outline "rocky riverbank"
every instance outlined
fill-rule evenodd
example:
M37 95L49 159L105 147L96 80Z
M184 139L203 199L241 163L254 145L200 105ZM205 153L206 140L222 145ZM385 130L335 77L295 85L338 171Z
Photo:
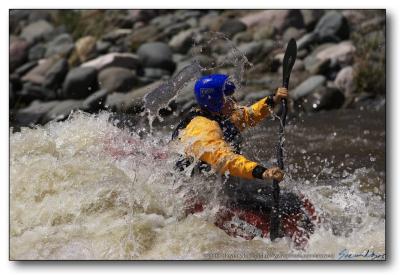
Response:
M224 33L247 58L253 65L245 67L243 86L236 94L239 101L246 104L272 93L281 83L282 62L284 48L289 38L296 38L298 45L298 57L292 74L290 86L292 110L296 112L311 112L341 108L353 108L370 100L385 101L385 11L367 10L215 10L121 10L117 11L95 10L76 11L66 10L10 10L10 90L10 126L17 128L46 123L52 120L64 120L74 109L94 113L104 109L133 115L143 111L143 96L164 81L169 79L195 59L205 67L223 63L229 53L225 41L215 41L206 51L194 52L194 37L201 39L209 31ZM166 117L176 118L189 110L194 104L191 85L187 85L179 96L162 115ZM232 73L235 68L231 65L219 65L215 72Z

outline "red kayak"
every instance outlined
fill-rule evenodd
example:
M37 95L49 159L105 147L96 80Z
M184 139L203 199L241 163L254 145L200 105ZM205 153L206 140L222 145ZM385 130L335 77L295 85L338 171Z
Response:
M237 208L221 207L216 215L215 225L223 230L229 235L235 237L239 237L250 240L256 237L269 238L270 228L270 216L250 210L245 210ZM284 236L291 238L297 248L304 248L308 242L309 238L314 231L315 226L319 221L315 208L309 200L303 196L301 197L302 205L302 212L297 214L282 214L281 222L281 226ZM204 206L201 202L196 202L187 209L187 214L192 214L204 211Z

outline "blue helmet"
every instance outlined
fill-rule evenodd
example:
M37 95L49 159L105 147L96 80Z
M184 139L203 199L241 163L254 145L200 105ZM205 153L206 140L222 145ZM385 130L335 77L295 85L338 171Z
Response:
M220 112L223 106L224 102L224 95L229 96L233 94L235 90L235 84L229 80L227 75L223 74L211 74L213 75L204 76L197 80L194 87L194 91L195 97L197 101L201 108L206 109L210 111L216 112Z

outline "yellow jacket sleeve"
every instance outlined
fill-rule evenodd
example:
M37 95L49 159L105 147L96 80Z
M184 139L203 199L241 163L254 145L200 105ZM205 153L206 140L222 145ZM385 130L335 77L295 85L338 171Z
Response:
M238 106L231 116L230 118L233 123L242 131L247 127L253 127L258 123L271 114L271 109L266 103L267 97L260 100L252 105L248 107Z
M223 134L217 122L211 120L201 116L198 116L193 119L181 133L180 138L185 147L185 153L209 164L215 170L222 174L228 171L231 175L248 179L252 179L254 178L252 174L253 170L257 165L257 163L247 160L244 156L234 153L229 145L223 138Z

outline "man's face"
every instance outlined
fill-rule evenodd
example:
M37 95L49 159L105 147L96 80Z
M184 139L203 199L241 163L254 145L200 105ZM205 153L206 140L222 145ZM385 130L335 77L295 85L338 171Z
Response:
M230 117L229 116L234 112L235 102L233 98L229 96L225 96L224 98L224 102L223 106L221 110L222 115Z

